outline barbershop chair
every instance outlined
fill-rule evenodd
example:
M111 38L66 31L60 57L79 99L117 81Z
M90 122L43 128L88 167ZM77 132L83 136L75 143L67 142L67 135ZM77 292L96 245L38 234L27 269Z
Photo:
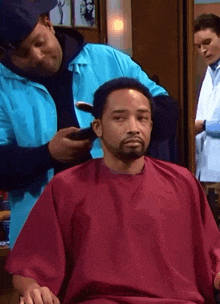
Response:
M216 304L220 304L220 293L216 291L215 294L215 296Z

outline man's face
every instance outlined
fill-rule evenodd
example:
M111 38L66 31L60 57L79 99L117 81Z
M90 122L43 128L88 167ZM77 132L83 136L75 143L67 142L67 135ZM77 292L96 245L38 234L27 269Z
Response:
M103 148L105 157L108 157L109 154L121 160L128 160L128 161L137 159L144 155L150 142L150 136L152 128L151 111L149 100L139 91L132 89L121 89L111 93L107 98L107 102L104 111L103 116L97 123L96 128L97 134L102 140Z
M201 30L195 33L194 36L195 45L198 51L202 56L207 65L209 65L217 61L220 57L220 37L210 28L206 28L208 29Z
M44 19L45 22L43 23L39 21L32 32L10 56L12 63L17 67L24 71L33 76L38 76L47 77L51 76L57 72L60 68L62 61L63 53L60 44L55 36L55 32L52 24L46 16Z

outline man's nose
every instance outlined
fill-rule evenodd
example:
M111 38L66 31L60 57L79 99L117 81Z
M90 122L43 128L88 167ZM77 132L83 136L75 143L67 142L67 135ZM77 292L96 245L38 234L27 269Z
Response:
M205 54L207 51L207 47L205 46L201 46L201 49L200 50L202 54Z
M138 125L138 122L136 118L132 117L131 117L128 122L128 130L127 128L128 133L133 133L137 134L140 133Z

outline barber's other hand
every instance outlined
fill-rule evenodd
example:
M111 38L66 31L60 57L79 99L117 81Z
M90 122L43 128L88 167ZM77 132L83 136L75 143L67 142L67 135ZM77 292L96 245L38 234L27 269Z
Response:
M203 130L203 128L204 120L195 120L195 134L198 134L202 132Z
M87 155L90 150L92 146L92 144L91 140L85 139L87 140L73 140L67 137L71 134L75 132L78 132L80 129L74 127L70 127L68 128L60 129L55 135L49 143L48 146L49 151L53 159L63 163L71 163L75 161L76 160L81 159L86 155Z
M58 298L52 293L48 287L40 287L37 283L35 286L35 283L33 287L33 285L28 288L24 295L20 299L20 304L60 304L60 302Z

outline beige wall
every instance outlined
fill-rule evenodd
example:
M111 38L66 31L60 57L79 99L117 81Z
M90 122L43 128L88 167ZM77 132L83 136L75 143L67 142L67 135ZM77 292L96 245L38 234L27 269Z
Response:
M220 3L211 3L209 4L195 4L194 13L195 18L200 15L206 13L212 13L220 16Z

